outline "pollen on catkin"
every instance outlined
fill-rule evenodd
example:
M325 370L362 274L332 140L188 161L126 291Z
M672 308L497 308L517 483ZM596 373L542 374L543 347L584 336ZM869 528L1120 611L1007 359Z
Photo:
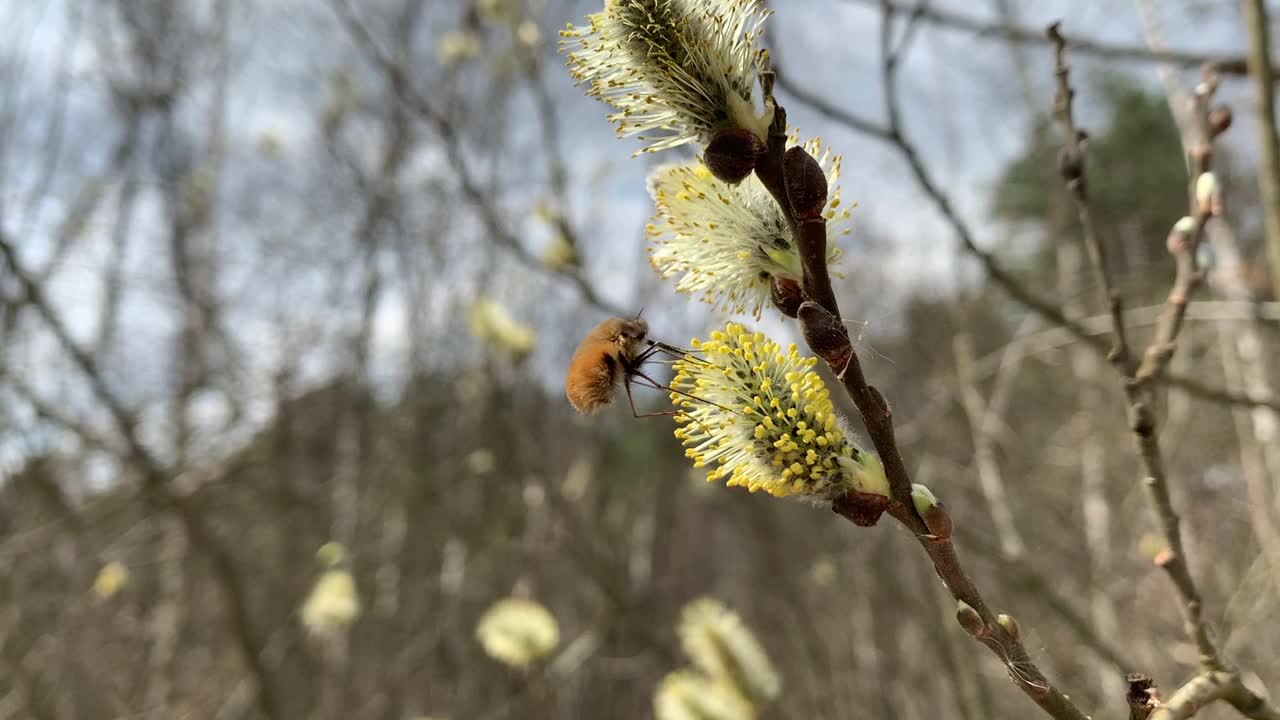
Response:
M889 496L888 483L878 457L857 447L839 421L824 383L813 369L817 359L800 355L794 343L785 349L758 332L752 333L732 322L705 341L692 340L693 354L674 363L671 400L678 408L676 435L697 467L708 467L708 480L726 479L728 486L742 486L753 492L763 490L776 497L799 496L826 502L852 491Z
M800 252L788 220L766 188L754 174L733 186L714 177L701 159L687 163L660 166L650 173L647 186L655 204L655 213L646 230L652 241L648 249L651 265L664 278L676 277L676 291L693 295L727 312L748 313L759 319L763 307L770 302L771 281L776 277L799 281L802 274ZM817 138L802 145L825 170L830 188L826 210L829 264L841 255L835 241L849 233L850 208L842 205L838 184L842 160L825 149Z
M769 11L757 0L606 0L602 11L589 15L585 26L570 26L561 31L561 46L574 79L589 86L587 92L617 109L610 117L621 137L645 133L646 151L656 151L695 142L708 143L716 130L731 127L744 128L765 139L773 109L756 110L756 88L764 54L757 46Z

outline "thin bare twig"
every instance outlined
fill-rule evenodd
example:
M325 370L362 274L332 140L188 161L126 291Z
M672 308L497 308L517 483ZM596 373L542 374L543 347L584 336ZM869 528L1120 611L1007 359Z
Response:
M1107 308L1111 324L1112 345L1106 357L1125 377L1131 373L1130 353L1125 324L1123 298L1112 282L1107 254L1101 243L1089 200L1086 155L1087 133L1076 125L1073 112L1074 91L1068 83L1068 68L1065 61L1065 41L1055 43L1055 59L1057 86L1053 107L1066 136L1059 160L1059 168L1083 229L1082 240L1092 268L1100 304ZM1105 466L1101 459L1102 445L1096 436L1091 436L1093 420L1089 415L1098 412L1100 392L1095 384L1081 388L1082 403L1080 417L1084 429L1082 490L1091 570L1107 558L1108 508L1101 488ZM1114 631L1116 624L1115 611L1102 593L1094 601L1095 618L1099 623L1109 625ZM1079 380L1084 384L1084 376L1092 374L1093 360L1076 348L1077 357L1073 363ZM1079 251L1058 240L1060 258L1079 262ZM1048 37L1061 40L1057 24L1050 27ZM1131 703L1131 718L1146 718ZM1063 293L1064 298L1076 297L1079 293ZM1068 277L1066 268L1059 268L1062 277ZM1055 205L1061 206L1060 196L1055 196ZM1103 688L1111 688L1104 680Z
M815 161L799 148L787 149L785 108L776 106L764 153L756 164L755 173L777 203L797 239L803 272L802 289L808 300L799 307L799 317L809 348L828 363L855 404L885 470L890 489L887 511L916 537L959 607L976 614L979 626L965 628L1003 661L1016 685L1048 714L1061 720L1086 720L1086 716L1043 675L1010 625L1000 623L963 567L949 533L944 536L931 533L923 518L917 513L911 498L911 479L897 445L891 409L881 392L868 382L845 326L838 320L840 313L826 263L826 226L821 214L805 213L793 206L789 195L798 167ZM890 47L892 13L886 8L882 30L882 59L885 75L892 75L898 51ZM868 519L859 504L866 500L852 495L832 503L834 511L860 525ZM763 80L768 103L775 103L771 95L774 77L767 71Z
M892 145L907 164L915 181L954 231L964 252L977 260L987 276L1013 299L1054 326L1062 328L1078 341L1097 352L1108 354L1114 345L1104 337L1099 337L1083 324L1064 313L1057 302L1041 297L1019 280L990 253L981 247L973 230L957 211L950 197L932 176L916 148L900 125L884 125L834 105L795 83L788 74L774 69L777 88L816 110L822 115L851 129ZM1280 400L1227 390L1187 376L1164 374L1158 381L1184 390L1195 397L1217 403L1268 407L1280 412ZM901 117L896 81L884 85L884 101L889 119ZM891 65L886 80L897 80Z
M1171 63L1185 67L1199 67L1206 64L1213 65L1220 73L1235 75L1253 74L1243 56L1150 48L1088 39L1073 39L1071 50L1105 59ZM998 23L981 20L954 13L927 2L912 4L891 0L889 6L898 14L914 14L923 22L941 28L971 33L983 37L995 37L1017 42L1044 45L1049 43L1042 31L1009 23ZM844 1L869 6L881 6L880 0L846 0Z
M966 332L955 336L953 347L961 405L967 417L974 450L974 458L981 490L990 512L992 521L1004 555L1015 558L1023 556L1027 548L1017 527L1013 511L1009 502L997 455L996 443L990 428L994 423L993 418L988 416L989 409L980 392L974 370L974 339Z
M1164 373L1174 350L1192 292L1203 282L1203 271L1197 266L1196 251L1205 236L1204 228L1215 213L1214 203L1202 196L1200 181L1211 169L1213 131L1209 118L1211 101L1217 86L1217 75L1207 66L1194 95L1192 114L1195 134L1185 142L1190 172L1188 186L1190 229L1181 221L1169 240L1177 264L1172 290L1159 317L1154 336L1140 362L1129 357L1118 296L1112 291L1103 253L1091 221L1086 185L1085 159L1072 113L1072 92L1065 55L1067 43L1056 22L1048 27L1047 36L1055 46L1055 73L1058 86L1056 108L1067 137L1060 169L1078 207L1103 300L1111 305L1116 343L1112 358L1121 373L1129 412L1129 421L1145 474L1144 485L1158 517L1167 547L1155 559L1169 576L1180 599L1187 636L1194 642L1200 654L1201 674L1178 690L1170 700L1151 715L1153 719L1189 718L1203 705L1214 700L1227 700L1248 717L1270 717L1277 711L1244 686L1235 670L1229 670L1220 656L1203 613L1201 596L1186 560L1178 516L1173 506L1156 424L1152 383Z
M1194 187L1199 176L1209 168L1211 138L1208 129L1208 101L1217 82L1208 77L1197 94L1197 114L1203 117L1203 134L1189 151L1192 193L1191 210L1197 225L1188 240L1174 249L1177 265L1174 287L1160 315L1154 337L1139 365L1130 359L1123 338L1122 315L1114 310L1119 304L1119 298L1112 289L1099 242L1090 222L1085 224L1085 238L1104 300L1112 305L1117 337L1117 349L1113 358L1122 373L1126 398L1129 404L1130 426L1139 449L1146 477L1145 483L1160 519L1168 549L1159 562L1170 575L1181 597L1189 635L1197 645L1205 669L1220 669L1221 664L1202 615L1199 592L1186 564L1177 515L1172 506L1156 427L1150 381L1161 374L1173 352L1191 292L1200 283L1201 275L1196 265L1195 252L1210 214L1194 197ZM1065 57L1066 41L1056 23L1049 27L1047 35L1055 44L1055 70L1058 86L1056 108L1067 135L1067 144L1061 170L1080 211L1082 222L1091 220L1085 188L1085 163L1079 145L1079 134L1072 117L1072 91Z
M1125 649L1115 644L1113 639L1101 633L1087 615L1077 609L1056 578L1050 576L1024 557L1012 557L1005 554L985 530L972 529L965 524L955 528L955 534L978 554L999 565L1014 587L1040 601L1063 621L1081 644L1093 651L1099 660L1111 665L1106 670L1121 673L1138 665L1128 656Z
M1086 168L1086 151L1087 134L1075 124L1073 113L1074 91L1068 83L1068 67L1065 60L1066 43L1056 23L1049 28L1049 37L1055 42L1056 74L1058 83L1054 103L1055 111L1065 132L1065 143L1060 160L1060 169L1076 207L1083 230L1083 241L1093 269L1096 285L1104 307L1108 308L1112 321L1112 345L1107 358L1127 375L1131 373L1129 351L1124 322L1122 297L1112 282L1107 256L1101 244L1089 201Z
M1194 715L1207 704L1220 700L1230 704L1245 717L1261 720L1280 720L1280 710L1269 705L1264 699L1247 688L1236 673L1223 671L1201 673L1180 688L1149 716L1149 720L1183 720Z
M1206 229L1213 247L1215 262L1211 272L1213 284L1222 295L1254 306L1258 310L1233 319L1245 321L1225 323L1221 326L1233 338L1235 349L1227 352L1234 358L1238 356L1243 382L1235 385L1227 378L1227 389L1242 389L1256 397L1270 397L1274 395L1267 374L1267 361L1262 334L1275 334L1278 325L1264 321L1277 319L1266 303L1255 303L1253 290L1246 282L1242 256L1236 234L1228 218L1220 217ZM1258 407L1248 414L1266 471L1273 477L1280 478L1280 421L1276 409L1268 407ZM1183 137L1191 133L1189 113L1193 104L1181 74L1176 67L1166 63L1159 66L1168 104ZM1166 36L1155 0L1136 0L1143 19L1147 41L1153 48L1160 49L1166 45ZM1189 318L1210 303L1199 301L1188 312ZM1231 364L1230 359L1224 355L1224 371ZM1248 444L1245 437L1241 436L1242 445ZM1240 412L1233 410L1233 415L1240 416Z
M500 211L491 199L492 193L486 191L475 177L467 161L462 139L456 127L447 114L413 86L409 69L386 53L356 15L348 0L330 0L330 4L349 35L364 55L388 76L396 99L431 126L443 143L445 153L461 192L475 209L492 239L512 253L520 262L533 269L565 279L576 289L585 302L611 315L627 315L631 313L603 298L579 267L571 265L556 269L550 267L522 244L514 232L507 227L500 217Z

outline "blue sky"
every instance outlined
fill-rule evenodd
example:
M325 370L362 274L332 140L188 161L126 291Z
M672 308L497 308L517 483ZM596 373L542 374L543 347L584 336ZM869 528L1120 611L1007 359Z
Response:
M217 227L220 293L234 322L241 377L250 399L263 396L272 372L291 353L298 353L304 379L320 380L335 370L342 323L312 339L306 332L318 309L335 297L348 312L351 288L316 278L349 268L350 235L357 210L339 190L316 176L331 171L316 120L330 98L333 72L359 61L324 4L300 0L232 2L226 161ZM40 266L83 178L102 168L120 127L102 79L120 72L119 53L95 25L103 12L75 0L21 1L0 2L0 23L16 30L0 36L0 201L0 220L31 266ZM991 188L1002 165L1022 148L1030 124L1022 82L1028 83L1038 110L1047 109L1051 95L1051 57L1046 46L1030 45L1021 74L1008 44L925 26L900 70L905 125L933 174L988 246L1006 233L986 220ZM678 339L709 327L716 315L667 293L645 269L641 232L651 209L642 178L654 158L629 158L639 143L615 140L603 105L580 94L548 44L545 75L561 113L561 136L571 173L570 212L587 241L582 247L601 292L620 305L648 304L646 314ZM803 105L791 102L788 115L804 136L819 135L845 158L842 195L856 203L853 237L846 243L851 284L865 281L858 273L875 272L886 291L922 286L950 287L976 279L974 268L957 256L955 237L914 183L900 157L887 145L834 125ZM556 317L591 318L563 288L547 298L546 279L482 249L483 236L464 203L412 215L426 227L439 212L451 212L443 256L455 268L414 303L402 287L393 287L377 311L375 368L393 384L406 368L405 324L416 318L431 327L448 328L451 302L475 293L477 269L493 264L503 278L490 289L549 339L573 334ZM877 12L860 0L774 0L772 25L778 58L794 81L861 115L882 120ZM167 350L177 327L161 222L160 189L144 180L126 267L121 343L107 365L121 393L163 419L169 372ZM83 241L52 280L51 295L78 339L93 337L114 216L109 203L91 219ZM1022 25L1036 28L1060 18L1068 35L1140 45L1144 34L1132 2L1030 0L1012 3ZM1244 45L1235 3L1162 2L1171 47L1189 50L1239 52ZM58 402L84 406L83 386L48 338L33 332L5 360ZM529 211L546 196L544 183L514 178L502 201L524 242L536 249L549 235ZM1117 70L1159 89L1154 64L1104 63L1075 55L1080 112L1087 127L1102 121L1089 96L1090 78ZM60 163L42 197L31 195L45 167L43 137L63 86L71 88ZM404 185L424 188L448 175L431 133L425 129L401 179ZM528 98L517 98L500 119L515 148L535 149L540 140ZM180 123L198 143L209 107L206 63L191 68L198 87L179 113ZM452 2L433 4L421 37L424 74L433 73L431 45L457 25ZM897 322L895 303L889 300L869 310L847 309L852 321L883 329ZM1225 83L1221 96L1236 106L1238 119L1249 115L1248 87L1239 78ZM599 5L582 1L572 18L541 11L544 39ZM533 362L553 379L566 358L550 343ZM993 18L993 2L935 2L937 7ZM860 256L860 235L885 238L892 252ZM1254 141L1246 120L1229 140L1246 155ZM250 402L247 418L264 421L270 404ZM198 18L207 18L212 3L188 3ZM268 137L279 145L271 157L261 150ZM210 397L206 415L218 416L219 399ZM380 2L358 4L372 18ZM299 328L297 337L281 337L281 328ZM388 276L396 270L394 257L385 259ZM484 82L463 76L481 94Z

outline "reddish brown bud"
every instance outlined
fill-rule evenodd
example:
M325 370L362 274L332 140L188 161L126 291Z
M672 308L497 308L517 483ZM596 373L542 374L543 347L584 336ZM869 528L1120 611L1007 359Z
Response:
M1066 148L1059 154L1059 169L1062 176L1068 183L1080 180L1084 174L1084 155L1073 148Z
M799 220L820 218L827 202L828 185L826 177L820 164L806 151L800 147L793 147L786 152L784 159L784 184L793 215Z
M988 636L990 630L978 612L973 607L963 600L957 602L956 619L963 629L970 635L975 638L982 638Z
M785 316L792 318L798 317L799 307L805 300L801 286L798 282L789 278L779 277L773 277L771 284L771 297L774 304Z
M759 158L765 151L765 142L752 131L742 128L726 128L717 132L704 151L704 162L715 177L727 183L736 184L745 179L754 169Z
M1233 119L1233 113L1230 107L1226 105L1218 105L1211 110L1208 117L1211 134L1215 137L1224 132L1231 126Z
M937 505L924 514L922 519L930 533L936 538L940 540L945 540L951 537L953 530L953 523L950 515L941 505Z
M832 503L832 510L860 527L870 527L875 525L883 513L888 509L891 500L887 497L879 494L851 491L835 499Z
M912 485L911 495L915 509L923 521L931 536L938 540L945 540L951 538L953 531L953 521L943 505L926 486L917 483Z
M806 301L799 306L797 315L801 323L806 343L812 351L828 363L836 372L840 372L846 365L852 352L852 348L848 333L842 322L818 303L811 301Z

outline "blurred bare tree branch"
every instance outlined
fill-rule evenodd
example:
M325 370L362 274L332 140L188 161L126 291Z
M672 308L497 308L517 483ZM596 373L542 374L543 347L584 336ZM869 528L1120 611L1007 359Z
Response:
M0 6L0 266L0 718L358 718L651 718L654 689L685 660L675 628L680 608L701 594L723 598L756 633L782 678L782 696L762 717L1022 717L1029 696L1059 716L1228 717L1274 717L1276 583L1280 308L1267 267L1259 133L1233 132L1214 148L1215 174L1230 202L1207 226L1194 267L1204 271L1203 299L1182 306L1171 335L1164 226L1183 210L1183 166L1165 162L1186 68L1217 63L1225 98L1244 109L1268 82L1247 62L1239 11L1208 3L1157 7L1157 31L1105 3L1029 5L874 0L774 3L768 33L778 95L805 136L821 132L844 157L843 197L858 201L836 276L814 286L845 314L819 319L844 330L860 365L823 376L852 389L898 486L897 516L913 532L855 532L842 517L708 486L692 474L668 422L603 414L584 422L563 399L564 367L585 326L644 308L655 337L679 345L715 322L714 312L675 300L643 265L648 171L574 87L553 44L557 29L603 7L600 0L329 1L53 0ZM1085 268L1084 232L1052 157L1064 139L1048 114L1050 40L1031 26L1053 11L1066 14L1081 93L1077 113L1091 128L1092 238L1110 261L1105 279ZM1142 383L1151 413L1168 419L1158 437L1168 506L1180 512L1173 535L1146 510L1124 397L1104 369L1119 324L1132 351L1179 342ZM477 638L477 622L499 597L540 602L560 625L556 647L521 669L494 660ZM963 556L904 506L914 481L943 495ZM350 582L321 633L305 609L331 570ZM1164 708L1124 697L1125 674L1138 669L1161 682ZM1173 536L1192 564L1173 591L1154 564ZM483 327L482 308L500 310L518 342ZM978 615L979 643L957 623L957 595ZM1169 170L1172 203L1154 204L1150 176ZM1171 617L1200 602L1197 632L1184 637ZM1198 668L1203 638L1230 667ZM642 410L663 410L664 392L635 396ZM1167 103L1145 68L1163 71ZM1146 31L1150 47L1115 41ZM930 241L935 223L959 243ZM1114 83L1149 105L1116 98Z

